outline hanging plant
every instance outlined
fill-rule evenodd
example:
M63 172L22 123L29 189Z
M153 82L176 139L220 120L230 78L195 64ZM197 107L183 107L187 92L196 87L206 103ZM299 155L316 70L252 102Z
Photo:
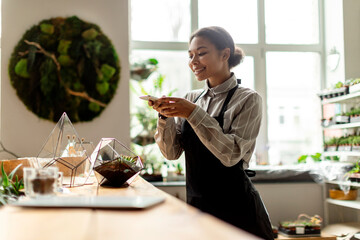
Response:
M16 46L11 56L9 66L9 72L11 83L16 90L18 96L30 111L42 118L51 120L55 122L66 112L72 122L89 121L100 115L115 94L119 80L120 72L120 66L117 54L111 42L97 25L83 21L74 15L68 18L53 18L45 20L27 30Z

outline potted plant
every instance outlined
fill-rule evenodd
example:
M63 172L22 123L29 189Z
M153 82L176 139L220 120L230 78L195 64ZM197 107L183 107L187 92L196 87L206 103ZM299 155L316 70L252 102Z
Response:
M346 173L346 177L352 182L360 182L360 169L359 162L356 162L354 167L349 171Z
M344 137L340 137L338 143L338 151L351 151L353 137L351 136L342 136Z
M345 116L347 115L344 113L340 114L336 114L335 118L335 122L336 124L340 124L349 123L349 116Z
M355 78L357 79L350 79L350 83L349 90L350 93L358 92L360 89L360 78Z
M334 137L324 142L324 150L329 152L333 151L337 151L338 145L338 141L339 139Z
M13 170L8 176L6 172L5 173L3 162L1 165L1 170L2 176L0 179L0 206L4 205L8 203L8 201L13 201L17 200L19 196L24 194L23 193L19 191L24 188L23 179L19 179L17 175L16 176L15 175L16 171L23 165L20 164L15 168Z
M356 152L360 151L360 136L354 136L353 139L352 147L352 151L356 151Z
M349 113L350 117L350 121L351 123L360 122L360 108L352 108L350 112Z
M116 158L109 161L103 161L103 163L99 165L94 167L95 174L98 179L103 179L99 183L100 185L105 186L120 187L129 179L142 169L141 166L137 165L138 158L137 156L133 157L127 156L121 154L120 156Z

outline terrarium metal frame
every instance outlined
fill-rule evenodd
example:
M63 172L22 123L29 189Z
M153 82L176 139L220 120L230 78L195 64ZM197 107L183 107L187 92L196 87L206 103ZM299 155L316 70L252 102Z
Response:
M91 155L90 158L91 168L94 172L99 185L100 186L106 185L114 187L121 187L126 183L129 185L135 178L140 172L143 168L143 164L140 157L138 156L122 143L114 138L102 138Z
M91 172L89 158L86 150L83 145L84 139L80 139L75 129L66 113L64 113L50 134L40 151L36 159L39 167L42 168L46 168L52 166L57 166L59 170L64 172L64 179L69 179L68 183L64 183L65 186L74 187L83 185L87 182Z

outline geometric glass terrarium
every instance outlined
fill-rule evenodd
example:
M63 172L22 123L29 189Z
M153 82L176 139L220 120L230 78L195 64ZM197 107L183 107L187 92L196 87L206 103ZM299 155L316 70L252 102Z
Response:
M63 172L63 186L67 187L82 186L87 182L91 172L90 164L88 156L89 154L83 144L66 113L64 113L54 128L40 151L36 159L39 167L41 168L54 167L58 167L59 172Z
M114 138L102 138L96 147L94 151L90 156L91 166L94 172L99 185L105 186L120 187L126 183L128 185L133 181L143 168L143 164L140 157L135 154L130 150L123 144Z

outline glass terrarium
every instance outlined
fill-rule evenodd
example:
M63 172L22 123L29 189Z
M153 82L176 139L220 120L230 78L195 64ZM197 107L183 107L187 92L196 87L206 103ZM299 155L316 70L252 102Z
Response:
M54 128L40 151L36 159L39 167L43 168L52 167L58 167L59 172L63 172L63 186L68 187L80 186L85 184L90 176L91 170L88 155L90 154L85 146L82 139L81 140L66 113L64 113Z
M281 221L279 225L279 232L284 235L287 236L297 237L302 236L313 237L320 236L321 234L321 225L322 219L321 217L317 215L313 216L309 216L306 214L300 214L297 220L293 221Z
M125 184L129 185L140 172L143 168L143 164L140 157L135 154L128 148L123 144L114 138L102 138L96 147L90 158L92 169L93 169L99 185L104 186L120 187Z

